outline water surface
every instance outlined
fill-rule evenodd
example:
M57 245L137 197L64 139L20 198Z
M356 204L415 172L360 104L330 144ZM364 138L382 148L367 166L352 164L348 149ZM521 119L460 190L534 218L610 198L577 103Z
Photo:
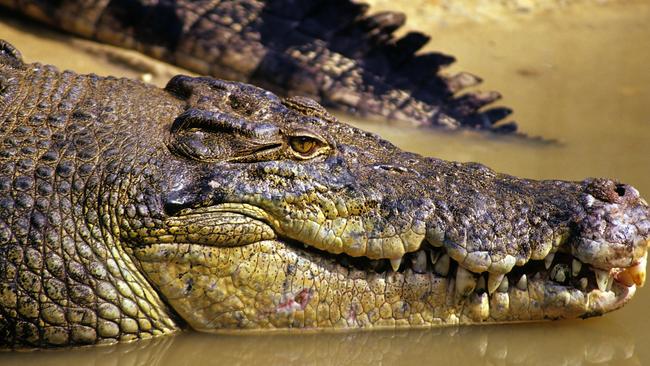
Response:
M616 178L636 186L646 197L650 197L650 154L647 150L650 138L650 4L639 2L621 2L616 4L588 6L497 23L488 22L442 27L437 22L427 27L427 18L414 19L412 24L436 36L429 48L445 50L460 60L448 72L467 70L485 78L482 88L498 90L505 96L501 104L513 107L522 132L558 141L554 144L544 144L520 138L490 136L482 133L445 133L343 118L361 127L376 132L405 149L450 160L482 162L499 171L537 179L555 178L577 180L592 176ZM177 336L116 346L29 353L0 354L0 364L65 366L77 363L103 365L287 364L296 363L335 365L451 363L482 365L518 364L525 365L633 365L650 364L650 350L647 346L650 333L650 288L638 290L636 297L623 309L596 319L501 326L479 326L447 329L316 334L210 335L187 332ZM152 81L160 85L174 72L157 63L131 56L99 56L82 50L96 46L0 16L0 35L19 47L27 61L41 61L82 72L140 77L152 73Z

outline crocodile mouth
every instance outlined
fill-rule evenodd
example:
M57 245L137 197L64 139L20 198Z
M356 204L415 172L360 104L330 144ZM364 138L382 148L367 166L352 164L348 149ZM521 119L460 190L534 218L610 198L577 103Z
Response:
M543 318L564 318L561 310L562 304L581 308L577 316L586 317L598 315L620 308L634 295L637 286L642 286L645 280L647 254L631 266L624 268L599 269L574 257L564 244L555 248L542 260L530 260L522 265L516 265L508 273L473 272L452 258L443 246L433 246L424 239L417 250L407 253L398 261L385 258L377 259L327 251L292 238L276 229L281 225L274 217L258 207L249 204L227 203L218 205L192 209L183 209L167 220L169 227L184 227L189 229L162 241L169 243L183 243L208 247L228 247L247 246L265 241L288 248L298 256L311 262L326 266L328 271L351 274L356 278L384 277L388 280L401 276L417 275L426 276L432 282L447 281L448 296L459 303L470 299L489 314L496 300L505 296L525 296L529 302L545 307L542 303L553 302L554 312L546 314ZM523 316L520 320L530 320Z
M503 295L523 294L532 302L539 302L539 306L544 307L543 303L568 304L576 301L584 307L584 313L578 315L583 318L595 316L618 309L627 303L634 295L637 287L642 287L645 281L647 254L637 263L631 267L602 270L583 263L568 253L557 252L551 253L543 260L531 260L522 266L515 266L510 272L503 274L493 274L488 272L476 273L469 270L450 257L442 247L434 247L425 242L418 250L405 255L397 268L389 259L370 259L364 256L354 257L343 253L333 254L290 239L278 238L282 242L292 247L303 255L324 257L349 273L383 276L389 279L399 276L420 275L428 276L433 281L445 280L449 289L448 296L458 302L472 299L474 307L483 308L485 313L489 313L496 297ZM551 319L566 317L559 313L552 316L550 312L543 317ZM523 317L517 320L530 320Z
M613 292L616 284L627 287L643 286L645 279L645 271L647 254L636 264L627 268L613 268L609 270L603 270L584 264L570 254L558 252L549 254L544 260L532 260L521 266L516 266L507 274L493 274L488 272L476 273L469 270L450 257L444 248L430 246L425 244L417 251L406 254L398 267L394 267L390 259L370 259L366 257L353 257L346 254L334 254L313 248L301 243L286 239L280 239L304 250L332 258L345 268L377 273L395 272L400 273L411 271L421 274L432 273L439 276L455 279L456 292L461 295L467 295L474 291L480 293L487 292L491 294L496 291L506 292L510 285L525 291L528 281L551 281L554 285L577 289L588 294L595 290L602 292Z

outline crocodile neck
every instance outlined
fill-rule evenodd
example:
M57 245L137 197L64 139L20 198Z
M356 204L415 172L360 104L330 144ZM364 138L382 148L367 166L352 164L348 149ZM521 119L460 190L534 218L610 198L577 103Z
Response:
M13 73L4 65L2 85L2 144L0 160L0 234L0 256L9 259L0 263L0 344L15 346L36 346L66 344L92 344L144 338L173 331L177 326L166 307L121 246L117 212L140 208L118 206L126 195L133 194L135 186L142 184L136 177L149 165L136 157L152 153L127 134L130 120L118 122L110 111L126 107L119 98L109 99L100 96L117 93L124 84L123 80L76 75L70 72L60 73L51 66L31 65L27 72Z

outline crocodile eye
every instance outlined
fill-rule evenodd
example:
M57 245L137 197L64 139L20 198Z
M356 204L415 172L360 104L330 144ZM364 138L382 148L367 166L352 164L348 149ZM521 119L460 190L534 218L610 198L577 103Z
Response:
M300 154L307 155L313 152L317 145L316 141L314 139L307 137L301 136L297 137L291 138L290 142L292 149Z
M291 149L294 154L301 158L311 158L317 155L321 152L326 149L328 145L323 141L318 138L312 136L302 135L290 137L288 142Z

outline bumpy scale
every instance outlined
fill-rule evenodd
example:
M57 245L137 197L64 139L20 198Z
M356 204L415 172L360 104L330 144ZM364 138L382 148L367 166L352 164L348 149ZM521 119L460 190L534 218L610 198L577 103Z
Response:
M502 107L483 108L501 98L498 92L460 92L481 82L480 78L465 72L449 76L441 73L440 69L454 61L453 57L437 52L417 52L429 41L429 36L419 32L409 32L398 39L393 33L405 23L405 15L397 12L384 12L369 14L367 4L349 0L238 0L202 2L181 0L175 1L83 1L65 0L53 2L26 0L0 0L1 5L74 34L123 47L134 49L201 74L255 84L285 96L305 95L320 101L324 105L354 113L404 121L419 126L435 126L448 129L457 129L463 127L509 133L516 131L515 122L500 123L512 110Z
M604 179L590 179L580 182L526 180L496 173L481 165L448 162L405 152L372 134L339 122L313 100L297 97L282 99L258 87L208 78L174 77L163 90L132 80L77 74L38 64L24 64L13 46L0 44L0 344L4 347L36 347L89 344L138 339L172 332L184 325L203 331L259 329L411 327L597 316L624 305L644 281L650 225L648 206L633 187Z

